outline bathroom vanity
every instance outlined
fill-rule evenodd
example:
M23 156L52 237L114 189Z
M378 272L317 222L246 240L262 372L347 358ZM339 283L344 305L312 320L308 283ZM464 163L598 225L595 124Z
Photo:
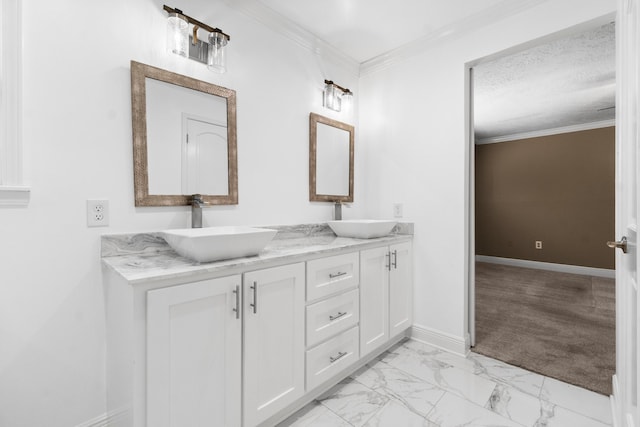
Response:
M158 233L102 236L102 255L107 317L107 365L108 409L117 426L155 427L200 425L249 427L276 424L405 336L412 323L412 224L398 224L391 235L372 239L337 238L325 223L309 225L277 227L278 233L272 242L257 256L207 263L198 263L176 255Z

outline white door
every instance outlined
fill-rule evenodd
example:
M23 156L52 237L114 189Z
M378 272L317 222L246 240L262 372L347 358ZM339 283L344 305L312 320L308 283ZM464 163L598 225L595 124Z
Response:
M413 302L412 297L412 265L411 242L402 243L390 246L390 255L391 263L389 285L389 337L392 338L404 331L412 325Z
M227 127L203 119L185 115L183 119L183 145L182 176L183 194L229 195L228 181L228 150Z
M639 383L638 360L640 353L639 343L638 282L637 268L638 264L637 239L638 185L638 144L639 138L638 116L640 67L638 50L640 46L639 32L640 4L637 0L618 0L617 38L617 99L616 148L616 230L618 241L618 246L622 246L623 238L627 238L626 253L621 250L616 250L616 359L616 374L614 384L614 400L616 404L616 425L630 427L640 425L640 416L638 408L638 387Z
M224 278L208 280L149 291L147 296L147 425L155 427L212 426L237 427L241 426L241 320L239 311L241 277L237 275Z
M360 251L360 352L361 358L388 341L389 335L389 277L390 255L388 246Z
M244 400L244 427L252 427L274 415L296 400L304 394L305 318L305 263L298 263L248 273L244 274L244 306L245 314L243 390Z

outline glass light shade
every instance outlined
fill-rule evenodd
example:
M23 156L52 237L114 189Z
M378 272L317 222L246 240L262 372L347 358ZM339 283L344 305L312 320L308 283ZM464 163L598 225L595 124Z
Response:
M209 46L208 48L207 65L209 70L220 73L226 73L226 47L228 40L224 34L219 32L209 32L208 42Z
M347 112L351 111L351 110L353 103L353 93L349 91L342 93L341 100L341 104L342 110L346 111Z
M167 26L167 50L172 53L177 54L181 56L188 57L188 53L189 33L188 28L189 26L186 17L178 13L171 13L168 15Z
M324 103L324 107L336 111L341 111L341 102L337 92L339 92L333 84L326 84L325 86L323 99Z

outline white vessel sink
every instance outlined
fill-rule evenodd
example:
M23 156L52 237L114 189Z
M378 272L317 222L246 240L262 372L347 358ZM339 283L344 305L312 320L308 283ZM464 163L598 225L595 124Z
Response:
M216 227L165 230L161 232L162 236L175 251L182 256L200 262L208 262L256 255L271 241L276 234L276 230L249 227L245 226L222 226Z
M388 235L397 223L396 221L386 220L342 220L338 221L329 221L328 224L337 236L344 237L360 238L364 239L381 237Z

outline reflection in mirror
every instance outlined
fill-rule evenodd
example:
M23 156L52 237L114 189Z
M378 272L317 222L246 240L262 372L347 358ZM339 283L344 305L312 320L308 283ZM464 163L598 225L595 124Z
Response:
M202 194L204 201L213 204L238 204L235 91L132 61L131 66L134 151L134 175L136 206L190 205L192 194Z
M153 79L146 78L146 113L148 126L147 131L147 146L149 194L195 194L228 195L227 162L227 134L226 99Z
M316 129L316 137L320 144L316 146L316 194L331 194L341 196L349 196L349 173L350 169L349 165L350 153L350 133L346 130L318 122Z
M349 202L353 202L354 150L354 127L350 125L315 114L311 112L310 117L310 201Z

